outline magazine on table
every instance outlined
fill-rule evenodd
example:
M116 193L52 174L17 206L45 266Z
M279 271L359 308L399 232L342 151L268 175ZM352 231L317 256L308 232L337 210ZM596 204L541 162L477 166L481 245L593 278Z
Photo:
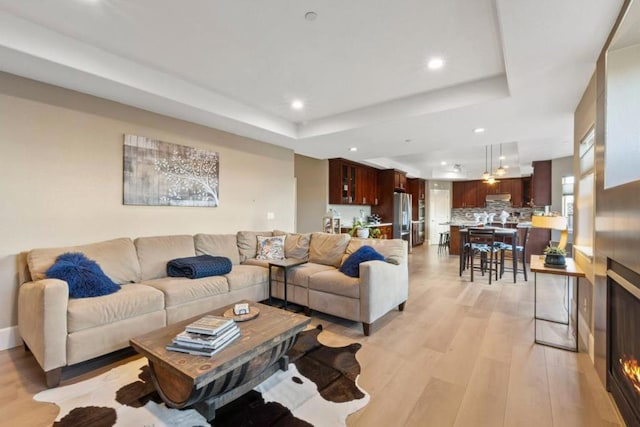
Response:
M189 332L211 335L219 335L235 325L235 320L223 317L210 315L207 315L187 325L185 329Z
M225 332L219 335L207 335L194 333L186 331L180 333L173 339L173 343L193 347L201 347L213 349L217 348L225 342L226 342L228 338L239 333L239 328L234 323L233 327L226 329Z
M207 356L209 357L222 350L229 344L240 336L239 328L235 333L226 338L219 346L215 348L205 347L193 347L185 345L186 343L173 341L172 343L166 345L166 350L181 352L190 354L195 355Z

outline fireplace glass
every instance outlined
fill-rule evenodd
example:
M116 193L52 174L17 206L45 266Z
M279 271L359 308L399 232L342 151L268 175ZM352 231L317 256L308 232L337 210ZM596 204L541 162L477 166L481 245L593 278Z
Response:
M609 387L628 425L640 425L640 300L613 279L609 277L609 346L608 369Z

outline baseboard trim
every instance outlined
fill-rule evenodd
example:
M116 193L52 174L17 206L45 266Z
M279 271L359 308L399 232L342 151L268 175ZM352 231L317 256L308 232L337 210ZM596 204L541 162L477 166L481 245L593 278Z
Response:
M14 326L0 329L0 351L5 350L22 345L22 340L19 334L17 326Z
M579 316L579 325L580 335L579 339L580 343L580 347L585 348L582 346L586 345L589 356L593 363L595 361L594 344L594 337L589 328L589 326L583 316Z

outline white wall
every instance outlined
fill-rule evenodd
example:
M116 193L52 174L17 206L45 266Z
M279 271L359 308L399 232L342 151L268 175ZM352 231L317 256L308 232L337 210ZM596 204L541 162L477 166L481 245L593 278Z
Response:
M640 157L640 121L638 116L640 112L640 44L630 46L616 50L609 50L607 54L606 85L606 135L604 185L605 189L635 181L640 179L640 169L637 162Z
M327 211L328 207L328 194L329 168L327 160L320 160L300 155L295 155L295 175L297 182L296 193L297 191L296 224L297 232L306 233L318 231L322 231L322 218Z
M0 329L16 324L17 279L17 255L36 247L47 247L88 243L123 236L132 237L154 235L209 233L234 233L239 230L284 229L293 231L295 218L294 153L289 150L217 130L166 117L101 99L7 74L0 73L0 219ZM220 205L216 208L123 206L123 136L126 132L165 141L220 152ZM267 220L267 212L274 212L274 220Z

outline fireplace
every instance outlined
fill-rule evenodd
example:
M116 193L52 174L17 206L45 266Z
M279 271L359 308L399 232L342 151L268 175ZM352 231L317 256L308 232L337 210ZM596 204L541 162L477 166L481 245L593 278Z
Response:
M640 426L640 275L611 260L610 262L607 287L608 325L607 337L608 342L607 367L607 388L611 392L618 407L628 426Z

